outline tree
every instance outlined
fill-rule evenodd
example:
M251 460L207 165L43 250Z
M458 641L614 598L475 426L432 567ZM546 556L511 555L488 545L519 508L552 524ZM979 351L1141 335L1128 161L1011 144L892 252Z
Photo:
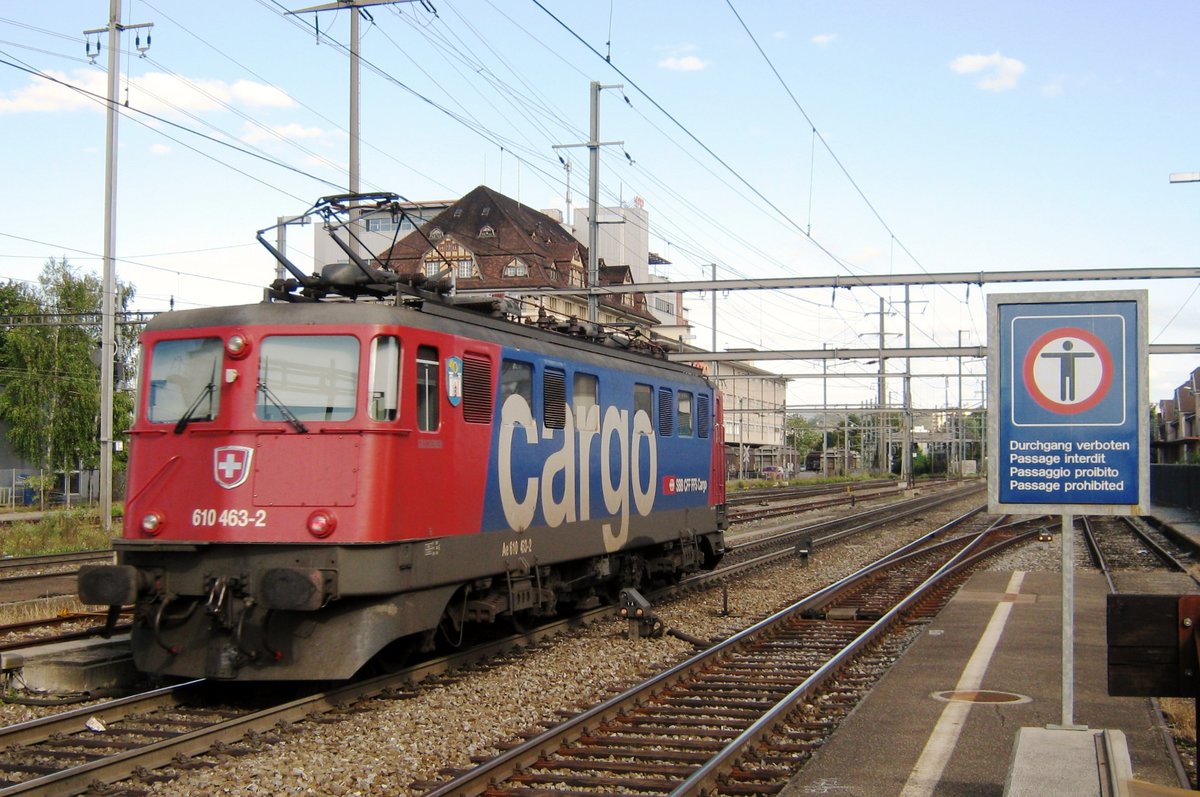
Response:
M95 275L82 275L64 259L51 259L44 265L37 288L11 282L0 290L0 306L18 320L4 331L0 344L0 373L3 385L0 395L0 415L9 425L8 442L16 454L49 470L95 467L99 459L99 353L101 282ZM117 351L117 369L127 371L133 352L132 331L122 331ZM114 421L115 428L128 428L132 399L124 396ZM118 286L117 312L127 308L134 292L126 286Z
M786 436L788 449L797 452L801 457L811 450L820 448L822 440L822 433L817 427L816 422L799 415L788 416L786 423Z

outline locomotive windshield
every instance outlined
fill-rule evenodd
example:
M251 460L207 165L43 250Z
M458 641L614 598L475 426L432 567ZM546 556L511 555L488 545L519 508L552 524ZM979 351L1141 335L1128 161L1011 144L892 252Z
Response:
M322 336L273 336L264 338L260 352L257 415L261 420L290 422L295 426L298 421L343 421L354 416L358 378L359 342L355 337L347 335L326 335Z
M165 340L155 344L151 355L147 417L150 422L185 424L192 421L211 421L217 416L220 402L220 367L223 350L221 339L216 338Z

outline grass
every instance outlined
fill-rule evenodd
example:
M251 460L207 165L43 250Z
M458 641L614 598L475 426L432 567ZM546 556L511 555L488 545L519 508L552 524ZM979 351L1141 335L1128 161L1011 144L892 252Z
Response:
M47 618L92 611L96 611L96 607L83 606L75 596L58 596L51 598L46 598L16 603L0 604L0 625L4 625L43 620Z
M75 552L73 551L106 549L111 547L112 536L101 531L98 513L95 507L47 512L41 520L14 522L0 528L0 556L19 556ZM120 528L118 523L114 528L114 534L118 534Z
M1175 736L1193 745L1196 745L1196 709L1195 700L1191 698L1160 698L1159 703L1163 712L1167 717Z

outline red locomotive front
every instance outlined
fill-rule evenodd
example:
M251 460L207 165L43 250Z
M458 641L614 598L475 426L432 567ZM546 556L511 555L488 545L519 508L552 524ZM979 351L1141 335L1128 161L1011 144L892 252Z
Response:
M436 418L439 354L454 347L453 338L434 332L365 325L314 327L284 323L264 325L260 324L149 332L144 339L144 374L138 419L134 426L125 527L126 538L226 542L292 542L332 538L343 544L459 534L479 530L479 502L457 501L436 507L423 498L422 483L455 483L465 495L480 495L485 472L452 462L448 453L462 446L486 450L486 430L455 425ZM420 451L421 472L404 467ZM262 305L258 313L271 317L276 306ZM416 400L400 402L402 385Z

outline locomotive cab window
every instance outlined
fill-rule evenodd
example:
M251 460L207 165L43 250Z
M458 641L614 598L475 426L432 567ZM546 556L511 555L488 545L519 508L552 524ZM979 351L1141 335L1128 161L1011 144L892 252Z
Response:
M218 337L180 340L163 340L155 344L152 351L149 372L147 408L147 419L153 423L168 423L211 421L217 417L220 401L223 343Z
M418 417L418 428L422 431L434 431L438 429L440 421L439 384L439 372L440 366L437 347L419 346L417 354L417 398L416 405Z
M688 391L679 390L677 394L677 432L680 437L691 437L693 434L693 417L692 408L693 394Z
M502 364L500 380L501 406L510 395L521 395L532 411L533 403L533 367L531 363L513 360L505 359Z
M598 387L598 379L595 375L583 373L576 373L573 378L573 393L572 400L575 424L576 428L585 431L598 431L600 424L599 413L597 409L599 404Z
M634 416L640 411L645 413L650 422L652 429L654 422L653 399L653 389L650 385L638 384L634 384Z
M400 347L399 340L393 336L379 336L372 341L370 359L370 381L368 387L368 409L371 419L381 421L394 421L397 416L399 388L399 367Z
M256 412L259 419L266 421L341 421L352 418L355 411L359 356L359 340L350 335L313 335L309 336L271 336L263 339L260 353Z

